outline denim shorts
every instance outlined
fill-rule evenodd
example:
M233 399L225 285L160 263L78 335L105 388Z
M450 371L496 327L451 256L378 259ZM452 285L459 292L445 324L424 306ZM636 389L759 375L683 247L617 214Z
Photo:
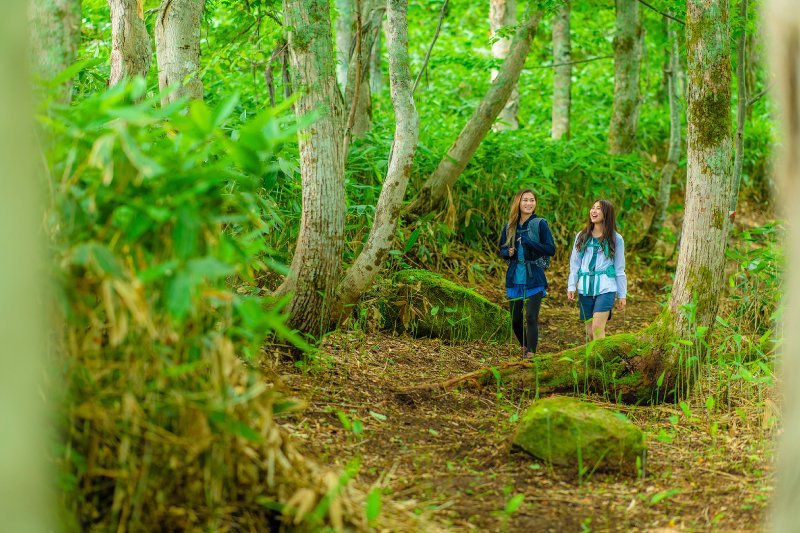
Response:
M580 314L580 320L585 321L591 319L596 312L609 312L609 321L611 318L613 305L616 298L616 292L608 292L593 296L587 296L579 294Z

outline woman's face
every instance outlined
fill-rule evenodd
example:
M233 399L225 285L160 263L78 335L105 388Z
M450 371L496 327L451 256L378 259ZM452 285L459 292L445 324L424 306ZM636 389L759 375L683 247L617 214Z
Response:
M520 202L520 211L521 215L532 215L536 207L536 199L533 193L527 192L522 195Z
M589 216L590 220L593 224L600 223L604 222L604 216L600 202L595 202L591 208L589 212Z

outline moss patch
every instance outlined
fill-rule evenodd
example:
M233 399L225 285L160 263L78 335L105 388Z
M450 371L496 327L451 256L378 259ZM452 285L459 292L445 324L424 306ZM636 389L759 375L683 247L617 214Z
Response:
M595 470L613 470L635 474L637 470L637 458L641 458L645 449L644 436L641 430L623 416L573 398L565 397L555 397L535 402L528 410L521 421L513 441L514 445L551 464L585 469L586 473Z
M460 286L426 270L411 269L398 272L394 275L389 289L379 304L383 328L406 332L418 337L430 337L451 340L481 340L503 342L511 338L509 313L473 291Z

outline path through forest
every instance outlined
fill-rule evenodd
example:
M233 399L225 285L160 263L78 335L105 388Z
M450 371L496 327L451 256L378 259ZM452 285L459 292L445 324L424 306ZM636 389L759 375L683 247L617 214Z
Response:
M382 487L386 498L400 501L457 531L612 531L649 529L750 531L763 529L766 504L772 489L772 403L737 396L725 412L708 415L701 387L684 408L669 404L652 407L609 404L596 396L585 399L623 413L647 433L648 451L645 477L640 479L598 472L580 477L577 471L549 466L509 445L516 421L533 399L533 392L507 384L443 392L411 401L398 397L396 390L405 386L440 380L516 358L515 345L449 344L434 340L353 331L336 333L326 338L320 356L307 367L278 362L264 365L268 376L291 394L309 401L306 411L279 419L283 426L322 461L343 467L355 458L361 458L360 483ZM541 317L541 352L557 351L585 341L575 308L560 291L562 281L556 273L551 296L544 301ZM646 284L634 268L630 285L644 290L634 291L625 314L619 313L609 325L609 333L637 330L658 313L659 283L652 279ZM504 297L499 282L492 280L477 289L499 304ZM513 513L502 512L516 494L524 494L523 504Z

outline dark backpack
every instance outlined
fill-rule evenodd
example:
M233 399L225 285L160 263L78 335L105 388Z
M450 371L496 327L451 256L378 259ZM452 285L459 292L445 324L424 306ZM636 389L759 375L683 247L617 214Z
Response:
M541 244L540 237L540 224L544 219L540 217L535 217L528 222L527 230L529 239L537 243ZM543 256L531 261L529 261L543 270L549 269L551 262L551 256Z

